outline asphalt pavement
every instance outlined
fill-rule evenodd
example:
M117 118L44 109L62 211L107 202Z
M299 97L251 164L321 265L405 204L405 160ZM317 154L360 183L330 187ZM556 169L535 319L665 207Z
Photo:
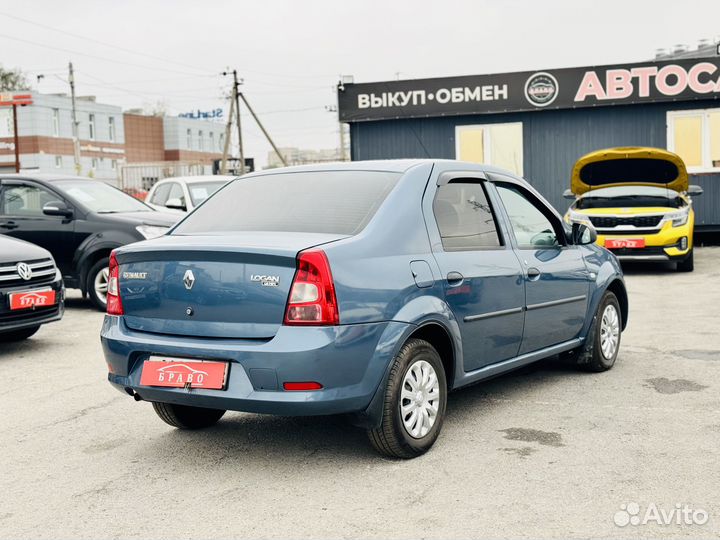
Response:
M411 461L387 460L374 453L364 433L336 418L292 418L229 412L214 429L183 433L161 422L148 403L138 403L109 386L98 336L103 316L71 292L63 321L46 326L29 341L0 347L0 538L438 538L501 537L524 538L605 537L618 538L720 538L720 248L703 248L696 251L696 271L685 274L654 266L634 265L626 269L631 314L615 369L603 374L583 374L555 360L450 394L447 419L439 441L427 455Z

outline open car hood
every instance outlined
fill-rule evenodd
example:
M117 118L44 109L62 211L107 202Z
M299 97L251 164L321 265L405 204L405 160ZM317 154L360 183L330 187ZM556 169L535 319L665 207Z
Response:
M571 180L571 190L576 196L598 188L616 186L652 186L665 187L680 192L687 192L689 180L685 164L678 155L663 149L644 147L620 147L600 150L584 155L574 164Z

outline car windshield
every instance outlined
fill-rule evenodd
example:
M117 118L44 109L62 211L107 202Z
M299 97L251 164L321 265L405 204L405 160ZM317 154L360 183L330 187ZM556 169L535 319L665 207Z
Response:
M95 181L72 180L74 181L61 181L54 183L68 195L91 211L98 213L120 213L153 211L150 207L129 195L113 187L101 182Z
M187 235L194 234L249 231L269 231L327 233L350 235L357 234L370 220L400 177L400 173L357 171L311 171L262 175L233 181L208 200L177 227L172 233Z
M188 183L188 189L193 206L197 206L215 192L227 182L225 181L218 181L216 182L202 182Z
M577 200L576 209L609 208L621 207L626 208L661 207L680 208L686 204L682 197L675 191L668 189L652 187L628 186L604 188L590 192Z

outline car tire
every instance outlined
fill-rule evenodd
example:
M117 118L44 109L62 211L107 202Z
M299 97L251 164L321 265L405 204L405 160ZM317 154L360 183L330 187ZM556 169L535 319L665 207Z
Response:
M225 413L225 410L213 409L189 406L158 402L153 402L153 407L157 415L166 423L174 427L181 429L194 430L209 427L217 423Z
M33 335L39 330L40 326L34 326L32 327L13 331L5 333L0 333L0 342L10 342L21 341L27 339Z
M402 348L394 359L385 390L381 424L377 428L368 430L368 435L373 446L380 453L389 457L407 459L417 457L430 449L437 439L441 430L445 415L447 399L447 388L445 371L439 353L426 340L410 339Z
M692 272L694 269L694 250L691 250L687 257L682 261L677 263L677 271L682 272Z
M95 263L90 269L87 274L86 287L87 294L90 300L97 309L101 311L106 311L107 305L106 295L107 293L107 286L109 271L109 258L103 258Z
M578 359L579 366L586 371L597 372L607 371L613 367L616 361L620 346L622 331L622 312L617 298L613 292L605 291L597 310L593 326L588 337L590 345Z

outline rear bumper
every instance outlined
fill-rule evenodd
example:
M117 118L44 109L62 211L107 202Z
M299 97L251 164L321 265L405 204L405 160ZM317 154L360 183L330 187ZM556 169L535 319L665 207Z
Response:
M25 329L60 320L64 313L64 301L65 291L62 280L59 279L50 283L40 284L29 287L17 287L0 288L0 334ZM14 292L38 290L49 288L55 290L58 301L56 305L48 307L26 309L14 311L9 310L9 295Z
M139 332L128 328L121 317L105 316L101 335L101 341L109 371L108 380L120 391L136 395L144 400L238 411L284 415L320 415L362 412L368 407L384 376L387 366L394 356L397 342L409 325L405 323L388 322L328 327L281 327L275 337L268 341L261 340L192 338ZM229 361L230 369L226 390L161 388L139 385L143 363L151 354L156 355ZM319 382L324 387L317 391L283 391L283 382Z

